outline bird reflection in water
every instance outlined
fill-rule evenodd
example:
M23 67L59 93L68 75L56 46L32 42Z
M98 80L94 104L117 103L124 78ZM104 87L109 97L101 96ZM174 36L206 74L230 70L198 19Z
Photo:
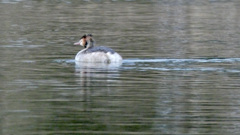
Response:
M94 102L94 97L103 96L108 96L110 91L112 91L110 86L112 86L119 82L120 80L116 78L119 78L119 70L121 66L121 63L87 63L75 61L75 74L80 78L76 80L78 81L77 82L81 87L81 89L79 94L82 95L84 103L85 102L89 102L86 104L87 106L90 104L89 101Z

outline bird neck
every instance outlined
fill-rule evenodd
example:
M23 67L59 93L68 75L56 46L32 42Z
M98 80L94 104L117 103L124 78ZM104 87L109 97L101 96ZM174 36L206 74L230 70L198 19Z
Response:
M87 40L87 47L85 48L90 48L94 47L95 42L94 39L90 38L91 39Z

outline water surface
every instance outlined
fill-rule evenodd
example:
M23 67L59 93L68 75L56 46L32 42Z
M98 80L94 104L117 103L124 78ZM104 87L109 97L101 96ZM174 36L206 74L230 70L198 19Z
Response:
M227 1L221 0L163 0L159 1L131 0L114 0L110 1L96 0L64 0L52 1L0 0L0 29L1 33L0 42L0 134L4 135L51 134L134 134L185 134L194 135L207 134L240 134L240 112L239 108L240 102L240 49L239 42L240 37L239 16L240 2L236 0ZM124 57L122 65L79 64L74 61L75 55L82 47L73 45L84 33L92 33L98 45L104 45L112 48Z

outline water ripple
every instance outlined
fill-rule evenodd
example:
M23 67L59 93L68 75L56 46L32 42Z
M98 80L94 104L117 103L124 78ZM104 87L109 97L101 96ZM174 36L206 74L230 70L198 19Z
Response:
M166 71L210 71L223 72L236 73L240 73L240 69L233 68L235 66L232 66L232 68L221 66L220 68L218 65L216 67L212 67L211 63L225 64L228 63L238 63L240 62L240 58L224 58L220 59L221 58L217 59L127 59L123 60L123 64L122 69L128 70L137 69L141 71L151 70ZM75 62L75 60L71 59L56 59L58 60L54 60L54 62L59 63L73 64L75 63L77 67L82 67L89 68L96 67L97 63L87 63L83 64L83 63L80 64ZM107 65L104 66L100 64L97 65L103 68L109 69L112 65L107 66ZM120 65L116 66L112 66L115 67L119 67ZM193 67L196 66L198 67Z
M240 62L240 58L221 58L217 59L215 58L213 59L125 59L123 62L123 69L129 70L134 69L136 69L140 71L152 70L163 71L199 71L206 72L204 71L211 72L224 72L235 73L239 73L240 71L236 65Z
M225 63L240 62L240 58L216 58L218 59L212 58L214 59L126 59L122 62L124 63L128 63L126 64L131 63Z

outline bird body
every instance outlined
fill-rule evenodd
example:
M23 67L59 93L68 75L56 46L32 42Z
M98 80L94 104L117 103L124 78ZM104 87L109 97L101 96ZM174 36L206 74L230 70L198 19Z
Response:
M75 60L81 62L86 62L103 63L118 63L122 62L122 57L116 52L112 49L108 47L102 46L95 46L94 47L95 43L94 39L93 39L91 34L82 36L79 42L74 43L74 45L80 45L85 47L85 48L78 52L76 56L75 55Z

